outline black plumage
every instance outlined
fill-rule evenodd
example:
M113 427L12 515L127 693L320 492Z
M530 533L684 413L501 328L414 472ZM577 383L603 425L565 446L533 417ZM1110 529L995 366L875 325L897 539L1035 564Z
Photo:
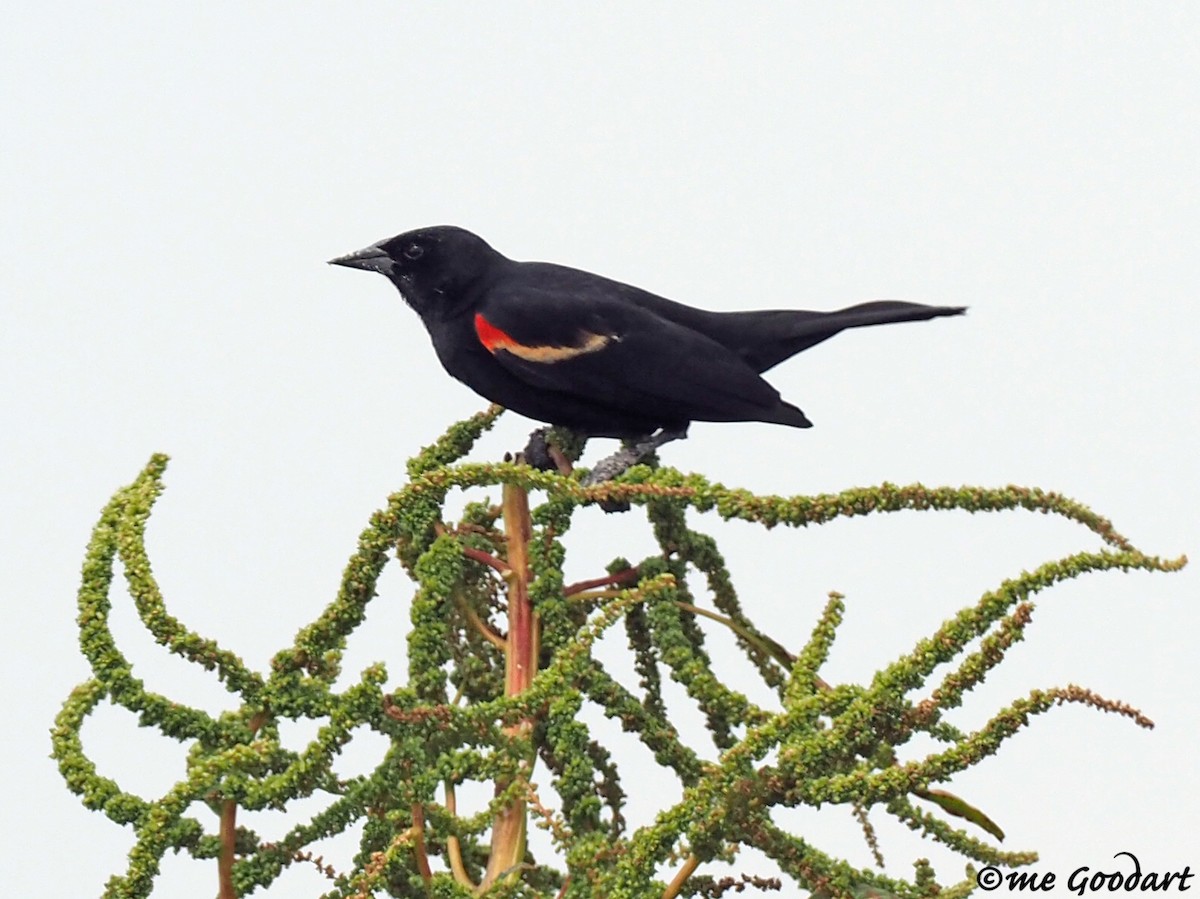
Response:
M812 426L805 414L760 376L762 372L848 328L961 314L964 308L889 301L870 302L831 312L792 310L713 312L684 305L605 277L554 264L509 260L471 232L446 225L410 231L330 262L387 275L425 324L441 363L450 374L487 399L536 420L573 429L584 435L631 439L657 432L682 433L690 421L760 421L805 428Z

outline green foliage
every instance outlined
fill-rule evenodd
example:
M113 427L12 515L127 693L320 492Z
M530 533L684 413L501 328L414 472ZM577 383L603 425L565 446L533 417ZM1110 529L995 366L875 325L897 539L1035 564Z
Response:
M1062 702L1080 702L1150 724L1138 711L1076 687L1036 691L1000 710L976 732L963 733L945 718L1023 636L1036 593L1084 573L1111 569L1173 571L1185 562L1145 555L1089 509L1060 495L1015 487L995 489L881 485L814 497L756 496L667 468L635 467L621 481L592 486L516 463L470 464L459 461L500 412L496 408L456 425L408 464L410 482L370 518L332 603L260 672L168 614L144 548L144 528L161 488L167 458L158 456L104 508L87 551L79 596L79 643L94 675L71 692L53 728L53 752L67 785L85 804L135 832L127 870L107 883L105 897L147 897L165 852L181 850L221 868L223 895L245 895L270 885L288 865L314 862L332 879L327 896L467 897L486 875L492 821L516 803L551 833L559 858L533 859L492 879L488 896L631 897L716 894L744 886L772 887L770 879L716 880L695 869L749 845L772 857L786 875L818 897L961 895L971 881L939 887L926 864L908 882L854 868L773 822L773 808L841 804L858 815L874 848L866 811L876 807L977 863L1017 865L1034 861L1033 853L1005 852L913 801L919 799L991 836L1003 836L983 812L934 786L984 759L1033 717ZM802 527L865 514L942 508L981 512L1022 509L1063 516L1091 530L1104 543L1006 580L863 684L828 685L820 675L844 611L835 593L795 655L746 617L715 539L690 527L688 509L772 527ZM539 492L544 502L533 510L528 594L540 621L541 668L526 691L506 696L506 648L496 622L505 609L508 548L494 505L470 503L458 523L444 520L449 492L499 484ZM141 724L189 746L187 767L176 786L159 798L136 797L96 770L79 738L85 719L105 700L133 711ZM145 689L108 628L109 592L118 558L142 622L160 645L214 674L237 701L237 709L215 717ZM348 634L364 623L380 574L394 552L415 583L406 686L389 693L383 664L367 668L350 688L334 690ZM606 500L626 500L649 516L660 551L633 567L619 558L596 584L565 586L562 570L573 513ZM683 798L634 831L624 819L626 788L611 754L578 714L591 702L648 748L659 766L681 782ZM727 626L778 703L763 708L729 686L709 655L697 615ZM235 823L237 809L281 809L316 793L330 798L327 807L274 843ZM715 758L681 740L663 698L662 675L675 679L702 713L719 754ZM341 780L332 769L337 754L364 727L388 737L388 747L370 774ZM600 634L622 623L640 683L636 692L619 683L591 653ZM365 822L353 869L333 872L313 857L313 845ZM500 788L486 813L465 817L455 813L455 788L467 781L492 781ZM280 744L279 722L321 719L316 737L300 752ZM924 733L945 747L918 761L900 761L895 750ZM556 798L537 786L525 760L537 757ZM216 811L220 826L192 816L198 803ZM670 886L655 879L663 868L682 872ZM713 608L691 591L702 579Z

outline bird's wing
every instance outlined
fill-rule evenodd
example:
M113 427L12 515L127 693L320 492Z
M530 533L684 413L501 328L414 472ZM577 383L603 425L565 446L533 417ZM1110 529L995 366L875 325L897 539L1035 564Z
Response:
M494 287L474 314L475 336L502 366L531 385L579 397L642 418L667 422L761 420L808 426L801 412L781 400L779 393L737 355L709 337L661 317L645 309L598 293L581 295L517 284Z

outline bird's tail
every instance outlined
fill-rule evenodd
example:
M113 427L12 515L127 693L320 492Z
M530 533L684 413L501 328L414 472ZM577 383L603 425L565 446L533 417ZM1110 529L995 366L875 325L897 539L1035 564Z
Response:
M744 316L743 324L750 333L740 349L740 355L761 373L790 357L831 337L846 329L882 324L926 320L938 317L964 314L966 307L935 306L897 301L873 301L830 312L816 312L785 310L734 314Z

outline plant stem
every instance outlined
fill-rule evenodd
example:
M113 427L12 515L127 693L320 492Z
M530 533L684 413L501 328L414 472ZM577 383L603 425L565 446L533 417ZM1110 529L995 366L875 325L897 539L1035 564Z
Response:
M221 851L218 859L219 899L238 899L232 876L235 855L237 806L235 800L225 800L221 805L220 824Z
M473 891L477 888L467 873L463 863L461 845L458 837L452 833L446 836L447 854L450 867L455 881ZM455 788L452 782L446 780L445 787L445 805L447 813L452 817L457 817L457 809Z
M699 866L700 862L699 858L694 854L689 856L675 877L663 893L663 899L675 899L678 895L686 882Z
M223 802L221 808L219 830L221 849L218 858L218 866L219 888L218 899L239 899L232 877L236 853L236 829L237 807L236 801L230 799ZM252 736L256 734L268 718L266 711L259 711L250 719L249 728Z
M526 489L506 483L503 492L503 512L509 573L506 577L508 625L506 661L505 696L515 696L527 690L537 670L540 640L539 625L529 598L528 544L532 529ZM480 887L484 891L502 875L513 870L522 862L525 853L527 814L526 802L523 796L512 800L498 812L492 826L491 847L487 869ZM525 719L505 729L509 735L518 739L528 739L533 729L533 719ZM504 792L512 783L496 783L497 793ZM533 765L531 758L523 763L526 770Z
M412 807L414 842L414 852L419 872L428 889L432 880L432 871L429 864L427 850L424 835L425 828L424 809L419 803L415 803Z
M628 568L613 574L594 579L577 582L564 588L564 596L570 597L582 592L601 587L631 583L637 580L639 573L636 568Z

